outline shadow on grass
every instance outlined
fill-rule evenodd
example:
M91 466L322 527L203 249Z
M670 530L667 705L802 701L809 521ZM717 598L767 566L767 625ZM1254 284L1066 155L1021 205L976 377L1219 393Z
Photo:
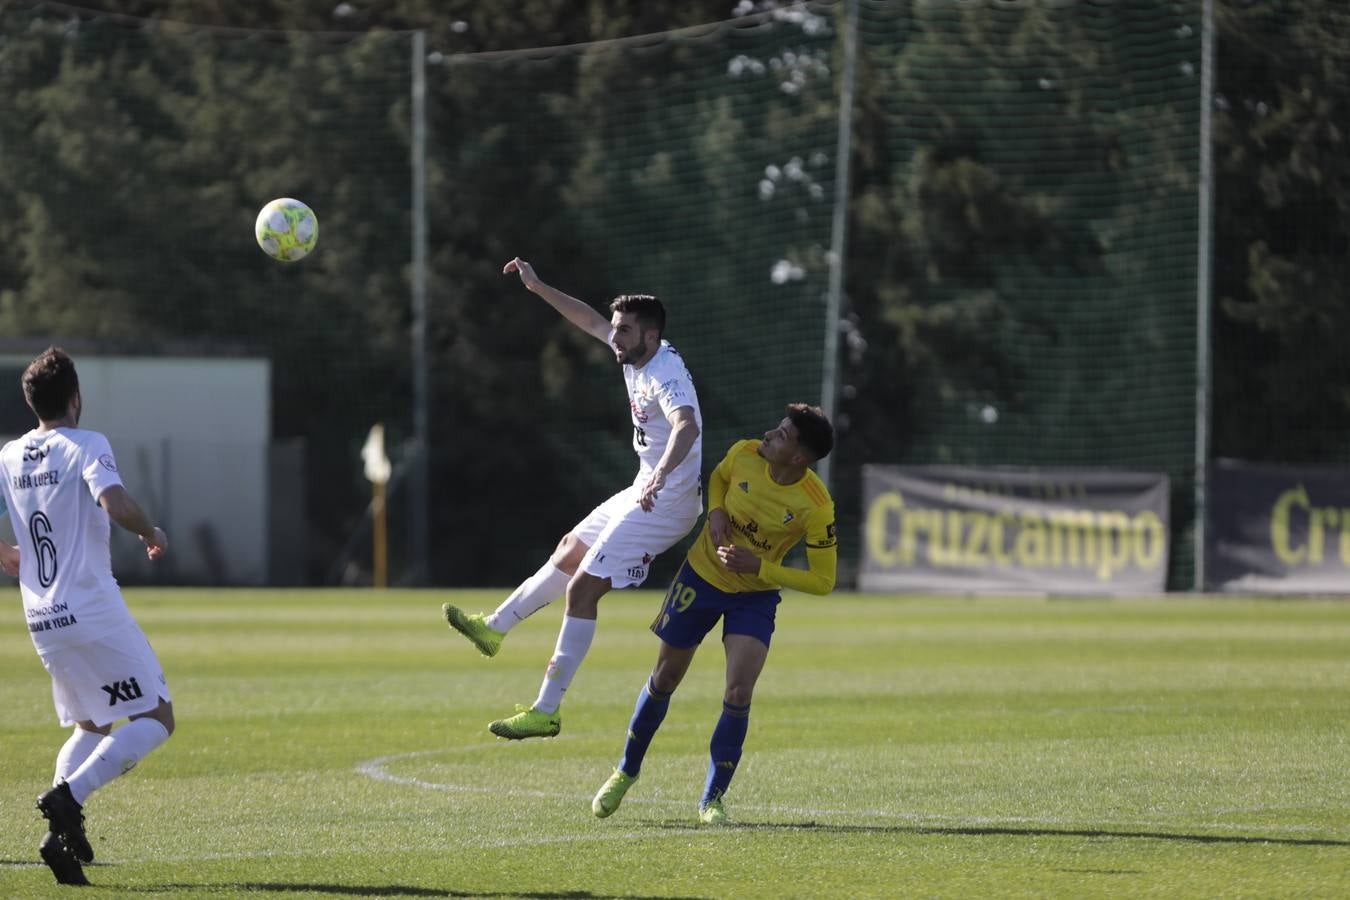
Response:
M1142 839L1219 844L1266 844L1300 846L1350 847L1350 841L1324 838L1287 838L1251 835L1222 835L1167 832L995 827L951 827L908 825L865 825L829 824L813 822L791 823L738 823L721 827L743 831L770 830L807 831L844 834L861 833L927 835L1041 837L1076 837ZM666 820L646 823L657 827L675 830L707 830L705 826L690 822Z
M614 895L593 893L588 891L504 892L479 892L400 885L356 885L268 882L233 882L220 884L165 884L138 887L137 891L149 894L177 892L217 893L229 895L236 895L259 892L331 894L341 896L477 898L526 898L530 900L638 900L703 900L696 897L673 897L666 895L647 897L635 894Z

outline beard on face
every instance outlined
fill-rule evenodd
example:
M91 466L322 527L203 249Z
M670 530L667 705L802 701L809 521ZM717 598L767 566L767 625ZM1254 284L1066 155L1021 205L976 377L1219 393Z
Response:
M646 339L645 333L643 333L636 344L630 348L621 348L621 361L629 364L633 364L637 362L645 362L648 356L648 345Z

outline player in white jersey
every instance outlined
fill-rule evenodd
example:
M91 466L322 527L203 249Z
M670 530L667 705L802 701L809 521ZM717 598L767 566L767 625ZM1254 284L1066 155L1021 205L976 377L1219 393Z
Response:
M528 263L516 257L504 266L504 274L517 273L523 284L579 329L610 346L623 369L633 426L633 446L641 464L633 483L601 504L564 536L548 561L490 615L468 614L447 603L443 608L446 620L489 657L496 654L508 630L565 592L566 609L556 646L534 704L488 726L495 735L511 739L553 736L561 730L560 704L594 637L599 599L611 589L639 585L646 579L651 561L690 532L701 514L701 415L692 379L679 353L662 338L666 315L660 300L648 295L622 295L611 302L609 320L588 304L542 282Z
M170 695L158 660L124 602L110 566L110 519L140 537L153 561L167 550L167 539L123 487L109 442L101 433L78 428L82 405L74 362L63 350L51 347L31 363L21 377L26 402L38 418L38 427L0 449L0 490L18 541L18 574L28 629L41 661L52 677L54 704L61 724L75 728L57 755L53 787L38 798L37 805L51 827L38 850L60 883L88 884L81 865L94 857L83 827L83 806L92 792L125 772L169 738L175 726ZM0 566L9 571L13 559L0 555ZM124 717L131 721L114 731L111 724Z

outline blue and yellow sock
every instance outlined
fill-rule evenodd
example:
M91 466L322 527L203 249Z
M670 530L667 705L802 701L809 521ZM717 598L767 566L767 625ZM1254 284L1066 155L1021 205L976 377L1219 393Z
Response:
M644 757L650 743L666 715L672 694L657 691L650 680L639 693L630 725L622 759L619 768L626 774L634 778L638 775Z
M724 701L723 710L710 741L710 762L702 804L720 798L727 790L740 760L748 728L750 706L736 706Z

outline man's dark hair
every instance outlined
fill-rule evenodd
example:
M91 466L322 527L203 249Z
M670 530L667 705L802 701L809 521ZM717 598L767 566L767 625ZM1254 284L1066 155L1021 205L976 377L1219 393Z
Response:
M616 297L610 304L610 312L633 313L636 317L641 331L655 329L659 335L663 335L666 321L666 314L662 302L655 296L643 294L624 294Z
M41 421L58 420L66 415L71 401L79 389L78 378L73 360L63 349L54 346L48 348L28 365L21 378L26 401Z
M803 403L794 403L787 406L786 415L798 431L798 444L808 450L817 461L825 458L832 451L834 444L834 435L833 428L827 416L821 408Z

